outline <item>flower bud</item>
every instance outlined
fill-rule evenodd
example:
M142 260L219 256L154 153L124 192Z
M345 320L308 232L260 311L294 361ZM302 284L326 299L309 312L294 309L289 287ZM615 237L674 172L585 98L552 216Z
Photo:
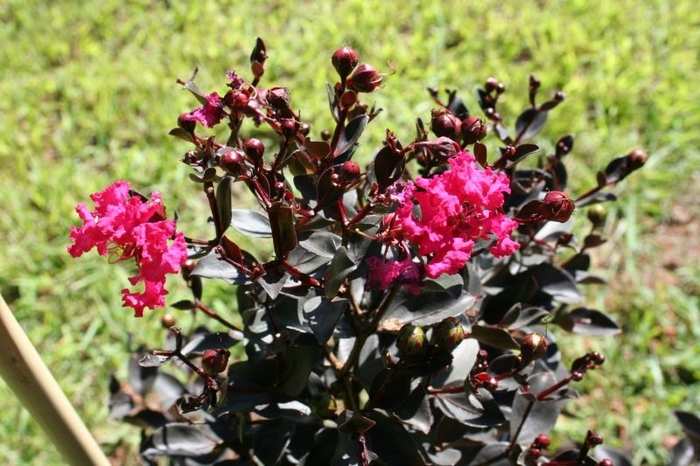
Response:
M432 336L432 342L441 348L447 351L451 351L459 345L465 339L465 331L459 319L451 317L442 321L434 328Z
M209 349L205 351L202 357L202 370L209 375L216 375L226 370L230 354L229 350L224 348L220 348L215 350Z
M245 155L241 149L237 148L232 148L221 154L219 160L219 166L228 174L235 177L239 175L243 168L243 164L245 159Z
M374 91L381 83L383 78L376 68L368 64L360 64L355 70L351 76L347 79L347 87L357 92L363 92L368 93Z
M425 334L422 328L411 324L406 324L401 329L398 334L396 343L397 347L403 356L411 356L419 354L424 351L426 342Z
M441 162L445 162L450 158L455 156L461 149L457 142L445 136L441 136L432 141L415 143L416 146L423 147L427 149L431 156Z
M499 84L498 80L493 77L491 77L486 80L485 87L486 92L489 93L494 91L498 88Z
M341 165L339 174L341 183L349 184L355 181L361 175L361 171L360 167L356 162L352 161L346 161Z
M333 52L332 59L332 63L341 79L345 79L355 68L359 61L359 57L357 53L352 47L345 46Z
M299 122L293 119L289 118L285 118L281 120L281 134L287 138L291 138L295 137L300 128Z
M550 191L545 196L542 208L542 214L543 220L549 220L563 223L569 219L575 209L575 204L566 193L559 191Z
M289 90L283 87L274 87L269 89L266 95L267 101L272 108L276 110L285 110L289 109L290 103L290 97Z
M246 110L249 102L249 96L248 92L244 90L237 89L235 90L231 90L226 93L224 97L224 104L226 105L234 111L239 112Z
M342 107L347 109L348 108L352 107L357 101L357 93L351 90L350 90L343 93L340 99L340 103Z
M244 142L245 153L253 162L257 163L262 160L265 148L263 142L258 139L254 138L250 138Z
M635 170L642 167L646 162L648 158L648 154L642 150L636 149L629 153L627 157L629 161L630 166L632 170Z
M544 434L539 434L535 439L533 443L535 445L541 448L546 449L550 444L550 440L548 436Z
M161 324L163 328L167 329L176 325L176 321L175 317L171 314L167 313L162 315L161 320Z
M461 122L461 133L465 144L473 144L483 139L487 134L487 126L484 120L478 117L469 117Z
M604 205L600 204L595 204L588 209L587 213L587 217L592 224L594 228L598 228L602 226L605 222L607 217L607 210Z
M178 126L183 130L188 133L193 134L196 127L196 121L191 119L186 118L190 115L186 113L179 115L177 122Z
M471 381L475 388L484 388L488 390L496 390L498 387L498 380L494 377L486 372L480 372L475 374L471 377Z
M521 356L526 363L539 359L546 354L548 345L545 337L538 333L529 333L522 338L520 346Z
M461 132L461 121L453 113L443 110L439 110L437 111L432 111L431 116L431 128L434 134L439 137L446 137L453 140L457 140Z

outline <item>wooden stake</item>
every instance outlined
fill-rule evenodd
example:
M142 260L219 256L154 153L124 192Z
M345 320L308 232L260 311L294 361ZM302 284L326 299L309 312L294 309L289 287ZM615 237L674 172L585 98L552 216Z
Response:
M81 466L93 465L102 466L110 466L109 461L72 406L5 302L0 294L0 374L26 409L37 422L70 465Z

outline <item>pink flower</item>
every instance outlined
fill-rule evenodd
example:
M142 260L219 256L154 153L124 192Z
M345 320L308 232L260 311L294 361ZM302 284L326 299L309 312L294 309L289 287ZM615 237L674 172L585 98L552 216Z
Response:
M487 239L494 234L497 243L489 249L495 257L502 257L514 253L520 246L509 237L512 231L518 224L503 213L504 194L510 192L509 179L504 173L495 173L490 168L483 170L479 169L472 154L462 151L450 160L451 169L428 178L419 177L405 186L398 197L400 202L391 227L397 231L394 235L406 240L418 248L418 254L427 258L425 272L428 277L435 278L444 273L451 274L457 273L471 257L475 242L479 239Z
M188 114L182 114L181 119L188 121L197 121L208 127L212 127L220 122L224 114L224 101L215 91L207 97L207 101L203 106L192 111Z
M91 195L95 208L94 212L90 212L85 204L80 204L75 208L83 222L82 227L71 227L70 237L73 243L67 248L72 257L78 257L95 247L100 255L111 257L115 262L134 258L139 271L137 275L129 278L130 284L144 283L144 292L133 292L127 289L122 290L124 306L134 307L136 317L142 317L144 308L165 307L164 297L167 292L164 287L166 274L178 273L187 256L186 244L182 233L176 233L174 220L166 220L164 207L159 193L153 193L145 203L140 196L130 194L128 182L118 181L102 191Z
M401 284L410 292L417 295L420 291L421 272L419 264L412 261L410 257L402 261L392 260L386 261L376 257L369 257L366 262L370 268L368 276L367 288L371 289L375 288L381 290L385 290L395 284Z

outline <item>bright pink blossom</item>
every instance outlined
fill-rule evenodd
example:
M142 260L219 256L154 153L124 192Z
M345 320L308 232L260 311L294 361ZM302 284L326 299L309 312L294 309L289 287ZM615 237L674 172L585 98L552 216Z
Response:
M421 269L419 264L412 261L410 257L402 261L392 260L384 260L377 257L370 257L365 261L370 268L368 276L367 288L372 289L386 290L391 286L395 284L400 284L411 293L416 294L420 293Z
M134 307L136 317L142 317L144 308L165 307L164 297L167 292L164 287L166 274L178 273L187 256L186 244L182 233L176 233L174 220L166 220L164 207L159 193L153 193L145 203L140 196L130 194L129 183L119 180L101 192L92 194L91 198L95 205L95 210L91 213L85 204L80 204L75 208L83 222L82 227L71 227L70 238L74 244L68 246L68 252L74 257L78 257L95 247L100 255L109 256L116 261L134 258L139 271L137 275L129 278L130 284L144 283L144 292L133 292L127 289L122 290L124 306Z
M450 160L451 169L428 178L419 177L405 186L400 194L400 204L393 219L392 227L400 237L417 247L419 255L427 257L426 272L427 277L435 278L444 273L451 274L457 273L471 257L475 242L479 239L487 239L493 234L497 241L489 250L496 258L513 254L520 246L509 237L518 224L503 213L504 194L510 192L509 179L504 173L479 169L472 154L462 151Z
M201 107L194 110L187 114L182 114L181 119L189 121L197 121L208 127L212 127L220 122L224 114L224 101L215 91L207 97L207 102Z

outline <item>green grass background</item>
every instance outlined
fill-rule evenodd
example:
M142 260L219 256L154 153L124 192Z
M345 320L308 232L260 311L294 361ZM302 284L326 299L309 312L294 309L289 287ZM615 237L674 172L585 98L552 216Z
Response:
M202 89L224 91L225 71L232 68L249 77L248 56L257 35L266 41L269 57L264 84L289 86L293 103L315 127L315 135L330 124L323 83L335 78L329 55L342 44L353 45L364 60L383 70L396 70L372 98L385 110L369 131L361 151L368 159L389 127L403 140L411 139L416 115L428 119L431 106L425 87L457 88L476 112L473 88L492 75L509 85L502 113L513 118L525 107L528 74L541 78L543 95L562 89L568 100L554 112L539 142L546 148L564 134L573 133L577 139L570 166L574 196L595 182L595 171L610 158L643 146L652 156L645 168L620 186L621 201L612 211L609 232L617 241L598 270L614 282L612 297L604 288L592 290L589 304L607 307L626 331L621 337L601 340L574 336L559 336L569 359L590 348L605 352L609 364L580 385L585 397L572 405L556 431L558 436L582 439L588 427L597 429L611 445L633 450L636 464L664 464L666 448L681 433L670 411L681 408L700 413L698 340L700 336L698 260L685 261L675 273L683 279L672 284L650 279L668 249L684 250L685 244L647 242L657 225L670 219L673 205L693 206L698 194L700 94L696 77L700 47L700 12L690 0L591 2L579 0L541 0L536 2L411 0L379 2L348 0L334 7L331 2L237 2L5 0L0 9L0 215L0 290L74 405L106 452L122 440L136 442L136 430L107 419L107 375L113 371L123 377L129 341L158 345L163 336L158 310L137 321L119 302L129 271L92 254L73 261L65 251L69 226L79 223L73 206L120 177L142 191L161 190L170 211L177 209L186 232L204 230L201 206L185 166L176 162L189 146L168 136L178 114L197 105L175 82L199 66L198 84ZM59 455L0 380L0 461L4 464L63 464ZM222 313L232 313L218 288L213 305ZM174 279L171 283L171 302L187 295Z

